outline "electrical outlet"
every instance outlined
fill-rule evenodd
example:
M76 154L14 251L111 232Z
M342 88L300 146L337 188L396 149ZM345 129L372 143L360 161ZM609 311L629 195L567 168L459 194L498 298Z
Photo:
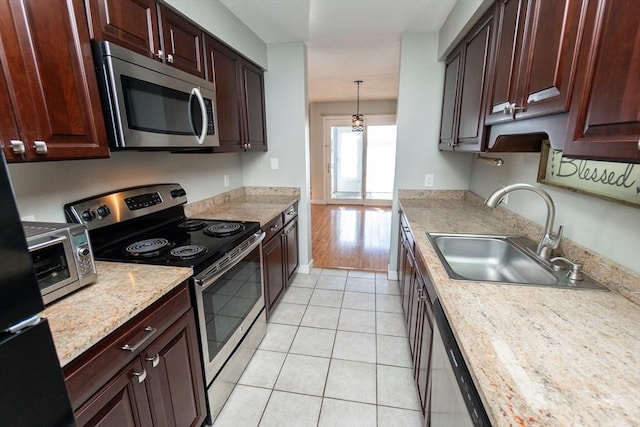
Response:
M227 187L230 185L229 175L224 175L224 186Z
M434 185L434 175L432 174L425 174L425 187L433 187Z
M277 170L279 169L279 165L278 158L271 158L271 169L273 170Z

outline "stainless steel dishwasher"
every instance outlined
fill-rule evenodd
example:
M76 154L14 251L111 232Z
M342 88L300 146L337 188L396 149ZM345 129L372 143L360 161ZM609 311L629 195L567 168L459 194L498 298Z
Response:
M491 426L490 422L461 353L440 302L437 298L434 304L435 327L434 327L430 369L432 385L430 411L430 427L444 427Z

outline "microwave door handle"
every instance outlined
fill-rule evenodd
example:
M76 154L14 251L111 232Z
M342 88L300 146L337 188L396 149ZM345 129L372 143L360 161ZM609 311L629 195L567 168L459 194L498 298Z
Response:
M200 92L199 88L192 88L191 95L195 95L198 100L200 106L202 117L202 128L200 134L198 138L198 144L203 144L207 133L208 125L208 119L207 112L204 100ZM189 108L189 113L191 110Z
M60 242L62 242L67 239L66 236L62 236L44 242L32 245L29 245L29 249L30 251L34 251L51 246Z

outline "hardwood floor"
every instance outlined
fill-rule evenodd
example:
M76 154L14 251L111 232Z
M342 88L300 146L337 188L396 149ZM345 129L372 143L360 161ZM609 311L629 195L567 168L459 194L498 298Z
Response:
M388 267L389 258L391 227L391 207L348 206L334 205L312 205L311 211L312 221L312 254L315 267L326 268L345 268L365 270L386 271Z

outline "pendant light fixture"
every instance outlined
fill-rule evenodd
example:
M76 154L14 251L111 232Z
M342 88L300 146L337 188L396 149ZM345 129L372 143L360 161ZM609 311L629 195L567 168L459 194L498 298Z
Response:
M357 80L353 82L357 84L357 97L356 114L352 115L352 132L360 132L364 130L364 120L363 115L359 113L359 87L363 80Z

